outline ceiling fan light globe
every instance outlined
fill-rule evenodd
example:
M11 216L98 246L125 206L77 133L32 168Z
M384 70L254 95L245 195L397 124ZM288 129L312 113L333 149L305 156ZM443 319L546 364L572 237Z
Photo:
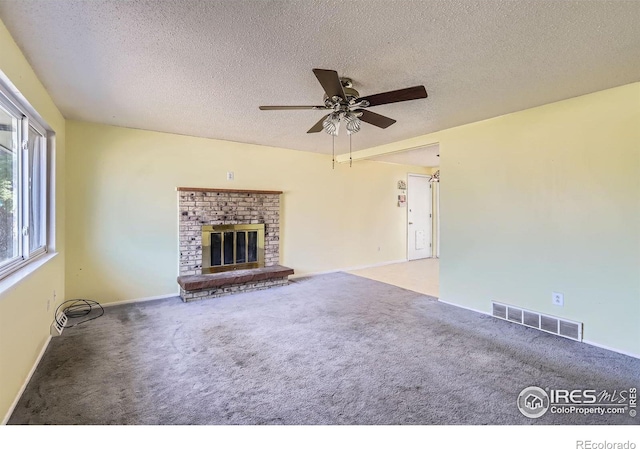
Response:
M340 120L339 116L335 116L334 114L330 114L323 122L323 128L325 132L336 137L338 134L340 124Z
M361 126L361 121L356 115L352 113L347 113L349 114L345 114L344 120L346 129L348 134L352 134L356 133L360 130Z

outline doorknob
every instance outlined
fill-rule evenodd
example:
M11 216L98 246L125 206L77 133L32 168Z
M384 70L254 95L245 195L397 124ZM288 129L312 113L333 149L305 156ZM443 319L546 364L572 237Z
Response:
M407 223L410 224L410 225L414 223L412 222Z

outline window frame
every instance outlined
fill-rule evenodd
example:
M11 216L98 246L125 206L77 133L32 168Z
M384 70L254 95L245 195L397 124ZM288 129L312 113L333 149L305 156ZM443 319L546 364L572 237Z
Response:
M0 71L0 105L17 120L18 125L17 130L18 177L17 186L12 187L17 190L17 213L18 255L10 259L0 262L0 279L5 278L50 252L53 226L53 212L50 207L50 195L53 190L50 160L52 159L55 142L54 138L55 134L51 129ZM39 205L41 219L39 232L43 244L31 251L30 244L32 233L29 219L31 211L31 187L34 181L30 179L29 149L30 127L40 136L40 144L33 150L41 152L41 160L39 164Z

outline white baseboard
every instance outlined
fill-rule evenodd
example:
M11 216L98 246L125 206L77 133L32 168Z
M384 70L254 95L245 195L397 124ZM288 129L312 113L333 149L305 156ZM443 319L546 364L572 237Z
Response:
M133 303L143 302L176 297L180 296L180 292L168 294L155 296L139 298L117 301L101 304L102 307L108 307Z
M407 262L407 259L401 259L399 260L387 261L374 264L358 266L348 267L342 268L323 271L298 274L291 275L289 279L294 279L300 277L308 277L321 275L334 273L341 272L353 271L362 269L378 267L383 266L400 263Z
M624 355L628 356L633 358L640 359L640 354L635 354L630 352L624 351L610 347L601 344L586 340L583 339L583 343L603 349L618 353Z
M19 401L27 386L31 379L43 356L51 340L51 335L49 335L26 378L9 409L0 424L2 425L6 425Z
M614 348L587 340L582 339L582 343L592 346L607 350L624 355L628 356L633 358L640 359L640 354L636 354ZM489 316L494 316L490 313L486 312L464 306L454 303L439 299L439 301L449 305L457 307L478 313Z
M476 309L464 306L438 298L438 301L446 304L474 312L485 315L490 316L492 316L489 312L483 311Z

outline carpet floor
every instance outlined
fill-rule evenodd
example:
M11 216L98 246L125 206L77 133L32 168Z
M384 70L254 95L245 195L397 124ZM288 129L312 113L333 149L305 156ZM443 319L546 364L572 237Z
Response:
M561 338L439 302L434 298L343 272L295 280L289 286L185 304L176 298L109 307L102 318L65 330L62 336L53 338L8 423L13 424L369 424L640 424L639 418L622 415L547 414L535 420L522 415L515 405L522 388L534 385L544 388L584 388L619 390L640 386L640 360Z

